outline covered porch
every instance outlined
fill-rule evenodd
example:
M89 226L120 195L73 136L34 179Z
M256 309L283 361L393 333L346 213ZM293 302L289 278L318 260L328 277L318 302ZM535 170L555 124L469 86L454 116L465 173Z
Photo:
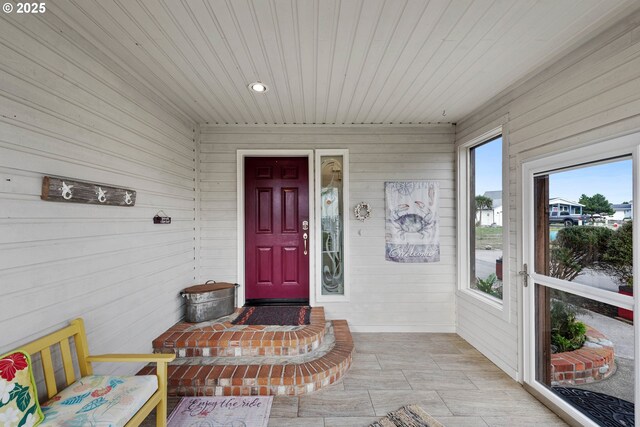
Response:
M634 203L640 196L638 164L640 154L638 4L633 1L600 2L368 1L98 1L51 1L27 14L14 2L0 14L0 326L0 356L83 317L91 353L172 353L178 357L168 366L171 403L187 395L275 395L269 426L364 426L405 404L417 403L445 425L606 425L583 412L560 388L598 391L634 405L640 389L638 327L632 318L639 305L633 291L640 232L633 229ZM181 289L210 280L238 284L233 306L292 304L312 307L311 324L295 329L238 328L222 318L187 324ZM552 202L573 201L571 214L582 213L581 195L600 203L597 213L628 205L624 220L615 224L554 224ZM556 311L587 329L575 343L558 348ZM119 376L153 372L148 366L101 363L97 372ZM483 206L485 194L499 194L500 206ZM584 360L566 353L583 350L596 354ZM484 211L493 213L491 222L477 220Z

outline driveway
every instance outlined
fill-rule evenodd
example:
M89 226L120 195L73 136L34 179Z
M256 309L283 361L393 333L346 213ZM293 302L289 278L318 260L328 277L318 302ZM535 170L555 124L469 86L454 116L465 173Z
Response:
M614 347L616 364L616 372L610 377L605 380L595 383L575 387L598 392L617 397L630 402L634 402L634 329L633 325L590 311L577 315L577 319L591 326L601 332L614 343Z
M495 273L496 260L502 256L502 250L486 250L476 249L475 256L476 254L476 276L482 279L484 279L492 273Z

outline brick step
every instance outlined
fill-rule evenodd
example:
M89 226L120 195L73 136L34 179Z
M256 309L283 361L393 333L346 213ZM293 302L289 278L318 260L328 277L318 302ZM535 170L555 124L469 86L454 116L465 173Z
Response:
M231 359L229 363L217 364L201 364L203 358L185 358L168 367L168 393L173 396L274 395L298 395L312 392L335 382L345 374L351 364L354 346L347 322L343 319L330 322L334 341L325 351L315 350L317 357L313 353L303 356L291 357L277 363L253 363L233 364ZM142 375L152 374L154 369L151 365L138 372ZM257 362L265 358L255 358Z
M237 309L235 314L221 320L196 324L182 322L178 323L154 340L152 344L155 353L174 353L178 357L224 357L297 355L310 353L321 345L325 335L325 325L324 308L315 306L311 311L310 325L293 327L249 326L234 325L230 322L242 309Z

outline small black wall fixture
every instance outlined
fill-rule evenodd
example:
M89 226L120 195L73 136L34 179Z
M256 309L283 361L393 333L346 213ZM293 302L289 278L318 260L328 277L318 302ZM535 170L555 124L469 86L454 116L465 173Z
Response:
M156 224L170 224L171 222L171 217L170 217L165 213L161 209L153 218L153 223Z

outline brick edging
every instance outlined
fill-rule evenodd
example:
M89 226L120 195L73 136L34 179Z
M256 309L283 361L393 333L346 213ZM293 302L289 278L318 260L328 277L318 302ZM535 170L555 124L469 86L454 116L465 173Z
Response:
M336 341L334 347L326 354L317 359L299 364L276 365L173 365L168 367L168 394L180 396L245 395L299 395L312 392L335 382L345 374L352 362L353 342L346 320L332 321ZM156 369L149 365L139 372L140 375L150 375Z
M603 334L588 325L587 333L588 341L592 343L600 343L569 352L557 353L551 355L551 369L552 385L578 385L596 382L607 378L615 372L615 361L614 346L603 344L602 343L611 343Z

